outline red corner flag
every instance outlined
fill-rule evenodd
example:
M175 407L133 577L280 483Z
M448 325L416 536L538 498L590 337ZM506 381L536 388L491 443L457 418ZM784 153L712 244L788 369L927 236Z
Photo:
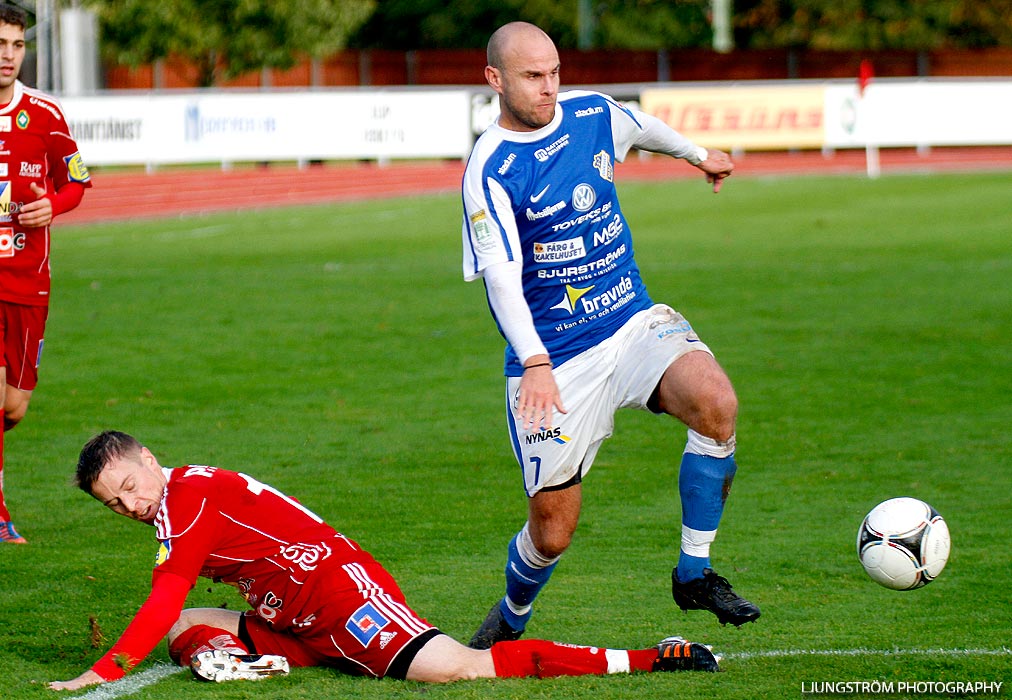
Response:
M858 83L859 95L863 97L864 92L867 86L871 81L874 76L874 73L871 61L868 59L863 59L860 63L859 68Z

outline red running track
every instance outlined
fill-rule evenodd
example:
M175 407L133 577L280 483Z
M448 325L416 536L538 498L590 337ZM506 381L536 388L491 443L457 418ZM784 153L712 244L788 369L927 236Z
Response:
M93 172L93 185L78 208L61 216L58 224L74 224L203 214L224 211L252 211L277 207L440 193L458 193L464 165L461 161L415 163L407 162L384 166L373 164L323 164L300 168L293 165L247 166L226 170L210 168L176 168L147 173L141 171ZM1012 147L981 147L977 148L934 148L922 154L913 149L885 149L879 154L882 173L1012 170ZM817 151L749 153L736 159L735 177L808 174L865 174L866 166L864 150L856 149L825 155ZM703 177L697 170L680 161L659 156L641 158L634 155L616 167L619 180L635 181Z

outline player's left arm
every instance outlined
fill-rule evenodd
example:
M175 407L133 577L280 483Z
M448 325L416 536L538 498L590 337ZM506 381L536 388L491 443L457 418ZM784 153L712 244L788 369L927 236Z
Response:
M84 190L92 186L89 171L82 158L75 142L68 132L54 131L47 142L46 153L49 169L49 176L40 183L32 182L30 186L35 199L22 205L18 217L18 223L23 228L41 228L50 225L55 217L77 207L83 199Z
M47 193L45 188L33 182L30 186L36 200L25 204L19 211L18 220L21 226L25 228L41 228L49 225L55 217L76 207L83 199L85 185L76 181L69 181L53 193Z
M625 113L616 115L613 108L613 135L616 141L617 157L623 158L629 147L635 147L646 151L665 154L685 160L705 173L707 181L713 185L713 192L719 192L723 180L733 172L734 165L729 155L717 149L708 149L696 144L658 118L640 111L626 108L619 108ZM623 145L627 146L625 150L619 150Z
M88 670L73 680L49 682L48 686L54 690L74 690L91 685L117 680L143 660L166 635L181 613L187 595L192 587L192 582L181 576L168 572L157 572L153 578L151 593L113 647Z

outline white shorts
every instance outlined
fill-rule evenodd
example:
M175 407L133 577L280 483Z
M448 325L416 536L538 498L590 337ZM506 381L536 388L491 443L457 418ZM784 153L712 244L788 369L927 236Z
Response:
M578 482L590 469L602 442L613 433L615 412L621 408L645 409L665 370L682 355L694 351L712 352L698 337L686 320L669 306L658 304L635 315L610 338L576 356L553 370L567 414L554 413L551 430L525 431L517 413L517 397L521 377L508 377L506 389L507 423L514 454L523 472L525 489L529 497L541 490Z

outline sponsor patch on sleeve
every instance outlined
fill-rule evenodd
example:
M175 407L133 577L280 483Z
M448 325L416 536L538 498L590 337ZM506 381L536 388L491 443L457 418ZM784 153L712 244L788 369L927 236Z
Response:
M155 561L155 568L168 560L171 552L171 540L159 540L159 546Z
M67 168L70 181L82 183L90 181L90 174L81 157L79 151L63 159Z
M389 619L378 610L371 602L367 602L352 614L345 625L347 630L365 647L390 623Z

